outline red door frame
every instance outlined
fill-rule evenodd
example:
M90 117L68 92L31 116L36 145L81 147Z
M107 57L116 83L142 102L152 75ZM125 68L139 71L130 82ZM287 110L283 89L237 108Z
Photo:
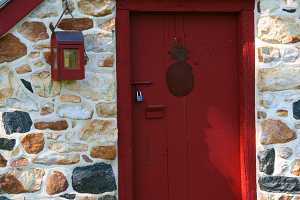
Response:
M208 0L207 3L189 0L184 3L180 3L172 1L165 2L151 2L151 0L145 1L133 2L129 0L119 0L117 8L117 24L116 28L117 52L117 76L118 92L117 96L118 100L118 118L119 140L118 144L119 152L119 196L120 200L134 200L133 175L134 177L133 166L133 138L132 125L133 127L132 110L134 101L132 93L130 38L130 12L225 12L236 13L239 17L239 39L240 58L239 62L240 88L240 144L241 170L242 200L256 200L256 169L255 114L255 72L254 27L254 0L242 0L238 2L228 2L221 0Z

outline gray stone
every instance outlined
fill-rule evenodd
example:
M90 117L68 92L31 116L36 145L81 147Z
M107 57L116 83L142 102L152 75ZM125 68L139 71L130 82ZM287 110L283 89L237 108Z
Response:
M281 147L278 149L278 153L280 157L284 159L288 159L293 153L293 150L291 148L287 147Z
M258 181L260 188L262 191L278 193L300 193L300 183L298 178L281 176L266 176L264 177L260 177Z
M65 193L67 194L60 195L60 197L67 199L75 199L76 198L76 194L71 194Z
M275 149L273 148L271 149L267 149L263 151L259 151L258 153L259 167L260 172L263 172L268 175L272 175L274 171L275 153Z
M100 197L99 196L98 200L117 200L116 196L108 195L104 195L106 196Z
M24 133L30 131L31 127L33 123L30 116L27 112L16 111L14 112L4 112L2 115L3 122L4 124L4 128L7 134L9 135L15 133Z
M74 190L80 193L85 193L98 194L102 193L115 191L117 188L114 174L111 165L104 163L98 163L93 165L82 167L77 167L73 170L72 179L72 185Z
M290 48L285 49L282 58L283 56L283 61L288 62L295 62L299 57L299 49L294 47L290 47Z
M112 36L105 36L101 34L88 34L84 36L85 46L86 50L89 51L98 52L96 53L107 51L113 51L114 46L113 43Z
M0 138L0 149L3 150L9 150L9 151L13 150L14 147L16 143L16 140L14 139Z
M0 196L0 200L10 200L10 199L4 196Z

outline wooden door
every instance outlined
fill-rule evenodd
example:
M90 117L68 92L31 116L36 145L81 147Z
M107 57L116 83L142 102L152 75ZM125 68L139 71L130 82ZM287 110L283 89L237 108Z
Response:
M142 91L144 102L135 102L133 106L133 182L134 200L241 200L241 185L239 115L239 82L238 57L239 53L238 44L238 19L236 14L216 13L189 14L159 13L132 13L131 18L131 58L133 83L132 88L132 95L136 96L136 91ZM175 96L169 89L166 77L169 70L177 61L171 58L170 53L175 41L188 51L187 63L192 67L192 76L194 85L191 91L185 96ZM185 82L180 83L185 87Z

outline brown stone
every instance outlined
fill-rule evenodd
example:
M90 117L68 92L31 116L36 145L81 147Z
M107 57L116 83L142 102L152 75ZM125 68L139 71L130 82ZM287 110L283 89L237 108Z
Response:
M27 153L32 154L36 154L42 151L44 147L44 138L42 133L35 133L33 134L29 134L24 137L21 142L23 146L23 147Z
M47 34L47 29L44 23L40 22L24 22L18 30L19 34L20 33L26 38L31 41L35 42L41 40L48 39L49 37L48 32Z
M26 191L23 186L21 182L12 174L5 174L2 176L0 176L0 186L1 190L5 191L6 193L17 194L26 192Z
M113 67L114 63L114 56L110 56L106 58L105 59L103 62L103 66L101 67Z
M285 143L295 139L296 137L296 135L294 131L289 128L286 124L279 120L275 120L269 119L267 120L265 120L261 123L262 131L260 138L261 145L262 144L266 145L268 144L272 144Z
M95 146L97 147L93 147L90 154L91 156L91 157L95 158L99 158L109 160L114 160L116 157L116 150L115 146Z
M280 109L276 111L277 115L281 117L287 117L288 115L288 110L282 109Z
M34 123L35 128L41 130L50 129L56 131L64 130L68 128L68 124L66 120L58 120L60 121L50 122L38 122Z
M50 65L51 65L51 52L49 51L47 51L43 53L44 58L46 62Z
M0 167L6 167L7 163L7 161L0 153Z
M28 159L25 158L22 158L12 161L10 165L12 166L10 167L23 167L28 166L29 162Z
M93 20L89 18L65 18L59 23L58 28L65 30L74 30L81 31L93 28Z
M68 186L68 184L67 180L65 176L62 172L57 171L53 171L49 177L48 176L46 187L46 192L50 195L52 195L57 194L66 190L67 190Z
M0 39L0 63L13 61L17 59L26 55L27 53L27 47L22 43L21 43L19 39L12 34L9 33L1 38Z
M81 102L81 98L80 96L70 95L62 95L61 97L60 95L60 100L61 102L74 103L79 103Z
M24 74L30 72L32 72L31 66L27 64L23 64L25 65L22 65L18 67L15 69L18 74Z

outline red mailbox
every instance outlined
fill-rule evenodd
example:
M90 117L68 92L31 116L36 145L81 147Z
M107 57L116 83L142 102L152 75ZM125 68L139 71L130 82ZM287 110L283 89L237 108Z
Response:
M81 80L85 78L85 69L84 67L86 63L85 57L84 42L84 38L82 33L77 31L58 31L52 33L51 40L51 70L52 80Z

